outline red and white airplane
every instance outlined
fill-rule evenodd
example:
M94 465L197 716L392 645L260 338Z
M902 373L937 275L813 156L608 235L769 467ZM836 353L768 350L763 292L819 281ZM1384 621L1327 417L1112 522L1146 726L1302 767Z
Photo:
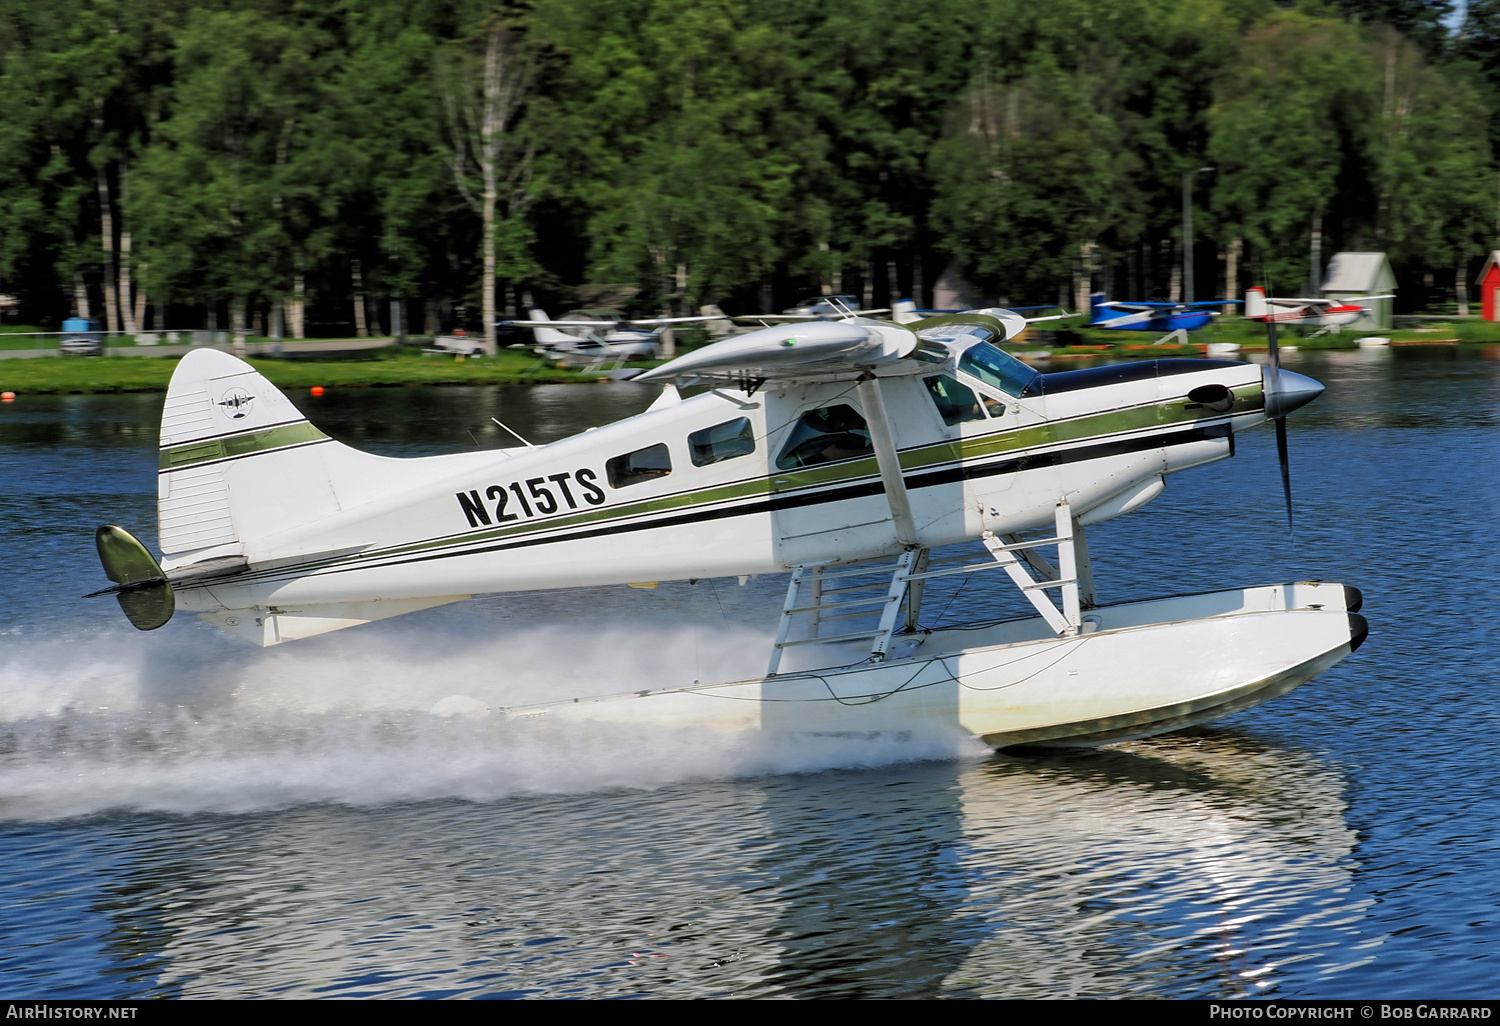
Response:
M1362 301L1394 298L1393 295L1351 297L1347 299L1313 298L1267 298L1262 287L1250 287L1245 294L1245 317L1255 321L1325 328L1335 328L1353 323L1369 309L1358 304Z

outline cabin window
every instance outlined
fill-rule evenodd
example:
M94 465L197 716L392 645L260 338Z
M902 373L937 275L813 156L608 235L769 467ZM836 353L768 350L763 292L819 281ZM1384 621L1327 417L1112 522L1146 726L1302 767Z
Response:
M743 417L691 433L688 437L690 454L693 464L699 467L750 454L756 451L751 421Z
M963 353L958 364L959 369L971 375L981 382L1016 397L1035 393L1040 374L1020 361L990 344L982 342L972 346Z
M852 407L846 404L837 404L806 412L797 420L777 460L777 467L783 471L872 455L873 449L866 420Z
M952 426L962 422L982 421L986 418L979 400L973 390L946 375L924 378L925 384L945 424Z
M620 488L667 476L671 473L671 463L668 448L665 444L659 443L636 451L609 459L606 463L607 478L612 487Z

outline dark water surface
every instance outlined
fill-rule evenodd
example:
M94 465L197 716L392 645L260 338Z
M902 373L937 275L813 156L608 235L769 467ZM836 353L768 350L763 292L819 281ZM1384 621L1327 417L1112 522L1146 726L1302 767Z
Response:
M120 522L152 541L157 396L22 398L0 410L0 992L10 997L270 996L1495 997L1500 938L1497 652L1493 613L1500 490L1500 361L1408 351L1289 355L1287 363L1329 385L1321 400L1291 417L1298 534L1287 539L1271 432L1243 435L1236 459L1171 478L1165 495L1144 510L1089 532L1104 599L1322 577L1362 588L1372 635L1356 655L1292 694L1204 729L1082 754L992 755L963 738L739 740L673 730L544 726L434 715L433 706L453 694L495 705L760 672L785 579L489 597L260 652L187 616L148 636L131 631L111 599L78 599L101 584L91 533L100 522ZM386 455L415 455L512 444L490 416L541 442L641 410L654 396L645 386L338 390L299 403L334 437ZM950 616L1011 608L998 580L928 597Z

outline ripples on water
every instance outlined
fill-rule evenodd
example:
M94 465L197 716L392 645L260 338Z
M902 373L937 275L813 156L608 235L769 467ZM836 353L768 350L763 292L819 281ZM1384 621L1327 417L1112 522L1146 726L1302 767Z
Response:
M99 578L89 538L96 523L152 524L156 397L26 398L0 411L0 552L12 577L0 594L0 937L0 981L12 996L1163 996L1490 996L1496 950L1495 644L1483 608L1494 581L1499 363L1399 353L1304 355L1298 367L1330 385L1324 397L1291 419L1299 533L1287 541L1270 432L1246 435L1235 461L1177 476L1151 508L1090 531L1107 598L1323 576L1363 588L1373 635L1357 655L1292 694L1211 728L1085 753L992 756L964 737L764 739L676 731L473 721L430 711L452 694L497 705L758 672L784 583L770 580L493 597L262 652L185 617L151 636L130 632L109 600L77 601ZM545 440L639 410L652 398L643 387L347 391L311 411L334 436L394 456L504 443L490 415ZM1006 608L1002 590L933 596L968 615Z

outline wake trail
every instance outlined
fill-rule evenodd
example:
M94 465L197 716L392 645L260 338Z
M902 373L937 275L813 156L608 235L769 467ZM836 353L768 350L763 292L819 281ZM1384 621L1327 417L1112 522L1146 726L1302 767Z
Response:
M751 629L720 631L709 644L693 629L650 622L591 630L545 626L502 634L472 630L395 629L330 637L267 650L248 649L216 633L188 630L162 637L104 630L65 638L11 638L0 658L0 819L49 820L119 809L175 813L248 812L318 802L369 805L450 798L487 802L519 794L559 794L656 787L684 781L827 770L983 754L977 741L951 733L869 738L723 732L685 727L506 719L507 707L760 675L768 639Z

